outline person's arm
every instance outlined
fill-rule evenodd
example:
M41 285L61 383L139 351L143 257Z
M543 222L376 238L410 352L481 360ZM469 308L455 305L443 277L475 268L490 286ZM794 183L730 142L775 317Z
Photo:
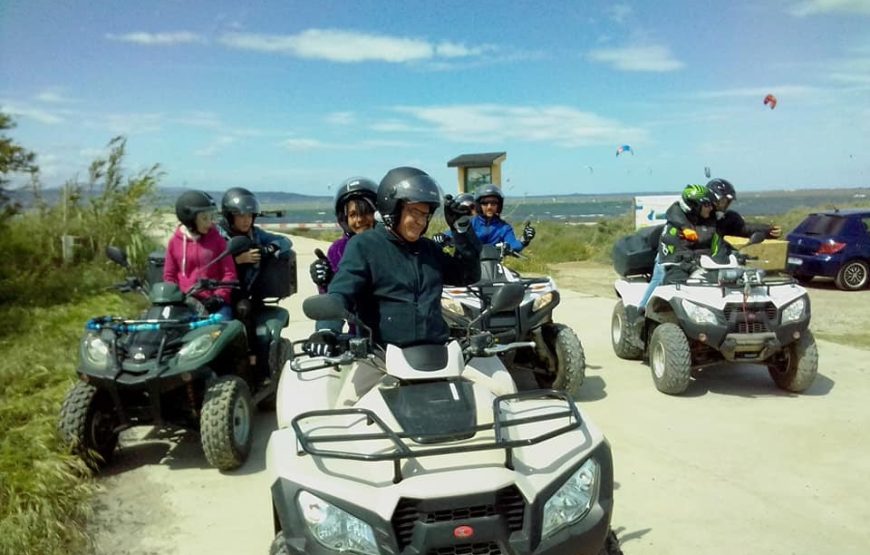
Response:
M717 221L717 230L722 235L729 235L749 238L754 232L764 232L766 238L777 238L780 234L778 226L767 224L761 224L747 223L741 215L737 212L732 210L727 210Z
M163 281L178 284L178 267L175 259L172 253L172 249L173 239L171 238L167 246L165 255L163 271Z
M218 263L221 277L218 279L221 281L238 281L238 276L235 263L231 256L226 256ZM215 295L220 296L227 304L231 304L232 293L232 289L227 287L223 287L215 290Z
M277 248L277 256L283 258L289 256L292 250L292 242L285 236L269 232L259 227L255 227L257 235L257 242L263 246Z
M444 283L455 285L466 285L480 280L480 261L481 243L471 226L463 233L454 233L454 240L455 250L452 256L436 248L436 255L441 263Z
M518 252L522 251L525 245L515 237L515 233L512 227L509 223L501 221L500 238L498 242L502 242L509 246L514 252Z
M364 294L366 288L370 286L372 279L366 256L358 241L349 241L343 255L337 272L328 286L327 293L339 297L346 310L355 311L356 307L355 299Z

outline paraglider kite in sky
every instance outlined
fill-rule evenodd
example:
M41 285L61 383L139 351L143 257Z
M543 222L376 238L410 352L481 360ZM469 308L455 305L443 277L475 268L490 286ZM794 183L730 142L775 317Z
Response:
M630 152L633 156L634 152L630 145L621 145L617 148L616 153L617 158L620 154L627 152Z
M769 105L770 109L772 110L776 107L777 103L777 98L772 94L767 94L764 99L763 103L767 106Z

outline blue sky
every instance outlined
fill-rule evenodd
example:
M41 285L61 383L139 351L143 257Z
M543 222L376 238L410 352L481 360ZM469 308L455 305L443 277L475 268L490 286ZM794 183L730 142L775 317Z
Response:
M328 195L331 186L354 174L379 180L390 167L414 164L436 177L446 191L456 190L456 173L445 162L462 153L507 151L503 184L508 195L676 190L689 182L704 181L704 166L743 189L868 186L870 169L870 0L803 0L607 2L330 1L206 2L182 1L145 2L6 0L0 3L0 108L19 124L9 135L38 154L44 183L51 186L85 174L88 164L116 134L127 135L130 171L160 163L167 174L161 184L218 190L238 184L254 189ZM779 98L775 111L762 105L768 92ZM636 154L615 156L619 144L631 144Z

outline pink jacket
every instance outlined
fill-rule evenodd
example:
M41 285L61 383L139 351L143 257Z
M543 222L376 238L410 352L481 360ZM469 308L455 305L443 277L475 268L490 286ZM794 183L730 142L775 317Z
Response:
M220 261L212 265L202 273L201 269L219 255L226 247L226 243L215 225L203 236L191 234L184 225L180 225L169 240L164 264L163 281L177 283L182 292L186 292L192 288L200 277L225 281L237 281L237 275L232 256L227 256ZM232 290L228 288L221 288L216 290L199 292L195 296L200 299L215 295L219 295L229 304Z

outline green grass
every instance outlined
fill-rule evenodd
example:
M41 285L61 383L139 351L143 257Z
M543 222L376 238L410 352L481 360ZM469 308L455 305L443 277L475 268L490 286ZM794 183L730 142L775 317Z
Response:
M104 294L72 303L43 308L0 307L0 427L3 431L0 441L0 553L22 553L45 554L86 552L90 544L84 532L94 485L87 469L75 458L66 453L55 432L61 402L68 388L74 383L79 343L85 321L92 317L105 314L133 314L141 301L132 296L122 297L115 294Z

